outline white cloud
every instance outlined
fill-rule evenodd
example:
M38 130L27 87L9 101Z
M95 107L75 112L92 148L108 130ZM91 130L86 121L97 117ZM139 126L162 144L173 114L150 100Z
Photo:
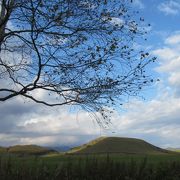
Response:
M174 58L177 58L179 54L180 53L175 50L175 49L168 47L165 46L165 47L157 49L153 51L153 54L159 57L164 62L165 61L169 61L170 63L169 59L170 60Z
M141 9L145 8L145 6L142 2L141 0L133 0L134 5Z
M169 37L165 40L166 45L167 44L174 45L180 45L180 32L177 32L176 34Z
M177 0L168 0L170 1L162 2L158 7L158 9L167 15L178 15L180 12L180 2Z
M180 72L175 72L174 74L173 71L169 78L169 82L173 85L176 85L180 87Z
M75 144L73 143L78 142L78 140L76 136L61 136L61 138L59 134L59 136L55 136L55 135L53 136L48 136L32 137L27 137L23 138L23 137L21 138L19 144L36 144L44 146L58 145L59 140L61 144L62 145L68 145L68 143L71 144Z
M124 23L123 19L115 17L112 17L110 21L113 25L117 25L120 26L124 24Z
M179 69L180 69L180 57L170 58L168 55L166 59L167 60L166 63L157 68L160 72L168 72L168 73L176 71ZM167 52L162 51L162 54L163 52L165 57L166 53ZM160 50L159 53L161 53Z
M174 32L174 34L168 37L164 40L164 47L154 50L153 53L154 55L158 56L159 60L159 66L157 69L158 72L166 74L169 85L171 88L171 90L174 90L176 96L180 96L180 80L179 82L180 76L180 36L180 32L178 31L179 32Z
M93 122L88 113L83 111L78 113L74 113L73 111L69 111L69 108L65 107L53 107L55 108L48 107L31 102L24 101L22 98L18 97L0 104L1 119L0 120L0 146L3 145L9 146L15 144L28 144L51 145L68 145L75 144L89 140L98 136L99 132L99 126Z

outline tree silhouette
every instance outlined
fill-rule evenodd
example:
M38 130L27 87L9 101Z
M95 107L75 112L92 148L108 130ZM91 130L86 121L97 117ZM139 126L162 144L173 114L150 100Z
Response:
M145 86L154 81L146 73L146 66L156 59L151 57L148 52L145 52L135 47L135 43L138 38L143 39L146 32L144 26L144 18L138 18L137 12L131 6L132 2L128 0L42 0L1 0L0 19L0 101L5 101L16 96L22 96L30 99L36 102L50 106L65 105L79 105L89 110L99 111L103 114L103 107L112 106L115 100L121 100L122 96L136 95ZM50 98L38 97L34 96L34 92L39 89L49 94Z

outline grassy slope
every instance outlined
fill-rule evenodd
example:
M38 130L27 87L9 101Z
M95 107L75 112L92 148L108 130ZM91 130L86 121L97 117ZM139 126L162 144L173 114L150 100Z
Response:
M87 147L92 146L98 143L107 137L101 137L99 138L98 138L89 142L90 143L84 144L80 146L75 147L68 151L68 153L72 153L80 151L87 148Z
M87 154L102 153L113 153L132 154L162 154L170 152L162 149L152 145L144 141L139 139L129 138L110 137L108 137L106 138L101 138L84 145L79 147L75 148L71 151L69 153Z
M3 147L0 147L0 153L6 153L7 152L7 148Z

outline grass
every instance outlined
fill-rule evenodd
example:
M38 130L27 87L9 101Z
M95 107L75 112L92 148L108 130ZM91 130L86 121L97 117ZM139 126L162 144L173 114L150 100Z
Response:
M42 180L96 180L107 180L111 179L116 180L155 180L176 180L180 179L180 154L175 154L147 155L148 156L140 155L105 154L94 155L59 155L38 157L36 156L27 156L21 157L13 155L7 156L2 156L0 159L0 174L1 180Z
M143 160L145 157L148 161L148 163L159 164L157 163L162 162L166 163L175 161L180 162L180 153L172 154L151 154L147 155L135 154L126 154L108 153L106 153L101 154L79 154L72 154L74 155L68 154L65 155L61 154L59 155L57 154L53 156L46 155L46 156L41 157L43 161L47 162L51 164L55 163L63 162L63 163L68 161L69 160L73 161L74 162L79 161L80 158L82 161L82 162L88 158L89 159L97 159L100 161L102 161L108 157L109 157L115 162L123 162L128 163L132 161L130 160L133 160L137 162L139 162Z

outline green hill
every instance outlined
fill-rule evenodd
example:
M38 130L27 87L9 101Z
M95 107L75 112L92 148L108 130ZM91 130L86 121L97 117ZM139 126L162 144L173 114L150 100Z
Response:
M43 155L55 152L57 151L53 150L39 146L35 145L17 145L15 146L11 146L6 148L4 147L0 147L0 153L7 153L11 154L24 155Z
M9 147L8 150L9 153L19 154L28 155L41 155L48 154L56 151L52 150L42 147L35 145L17 145L15 146Z
M99 138L81 146L71 149L68 153L83 154L88 154L107 153L112 153L131 154L160 154L169 153L169 151L165 150L148 143L145 141L140 139L130 138L110 137L102 137L104 138Z
M0 153L6 153L7 152L7 148L3 147L0 147Z

